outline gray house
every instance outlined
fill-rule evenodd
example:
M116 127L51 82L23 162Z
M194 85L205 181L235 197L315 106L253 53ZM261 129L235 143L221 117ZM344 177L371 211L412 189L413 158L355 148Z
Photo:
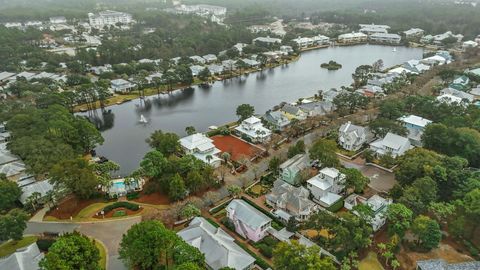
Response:
M346 150L351 151L357 151L367 142L367 138L369 133L367 128L359 126L352 124L349 120L349 122L343 124L339 129L338 142L340 146Z
M283 114L279 111L267 111L263 117L264 120L270 124L273 130L282 130L290 124L290 120Z
M229 267L234 269L243 270L252 269L255 259L234 242L236 240L220 228L216 228L202 217L196 217L190 222L189 226L177 233L182 239L190 245L199 249L205 256L205 260L210 269L216 270L225 267Z
M0 269L11 270L39 270L39 262L44 258L44 254L40 252L40 251L36 243L34 243L26 247L19 249L14 253L7 257L0 259Z
M309 216L318 210L317 205L309 199L310 191L301 186L297 187L293 186L281 180L276 180L270 194L266 194L266 203L275 209L274 214L286 222L292 217L299 221L303 221L309 218Z
M309 167L309 159L308 154L298 154L286 161L280 165L280 179L292 185L297 185L300 180L300 172L305 169Z

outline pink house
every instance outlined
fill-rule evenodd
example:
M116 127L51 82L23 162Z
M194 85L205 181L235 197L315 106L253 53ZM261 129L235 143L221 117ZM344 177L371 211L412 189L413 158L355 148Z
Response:
M250 240L256 242L264 238L267 234L268 229L271 227L271 219L261 212L256 209L252 206L243 200L237 199L233 199L230 203L226 208L228 219L234 224L236 232L243 237Z

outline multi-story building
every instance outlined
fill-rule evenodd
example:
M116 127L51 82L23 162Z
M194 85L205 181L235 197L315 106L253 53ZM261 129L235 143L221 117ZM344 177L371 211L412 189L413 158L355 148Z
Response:
M369 35L380 33L386 34L390 28L390 26L386 25L365 24L359 24L360 28L359 32Z
M214 167L218 167L221 163L221 159L217 156L221 151L213 145L213 140L200 133L197 133L183 138L179 140L181 146L184 152L188 154L192 155L198 159Z
M377 43L390 44L399 44L401 40L401 36L397 34L381 33L374 33L369 36L370 41Z
M265 142L269 140L271 135L271 131L263 126L263 125L260 119L254 116L244 120L240 125L235 128L235 131L241 135L242 137L245 136L254 142Z
M307 181L307 187L310 191L314 202L315 202L326 208L330 207L343 197L339 194L344 188L343 182L346 176L338 170L334 168L324 168L318 174Z
M97 29L101 29L106 26L115 25L118 23L125 24L130 24L132 21L132 15L127 13L109 10L105 11L102 11L97 14L91 13L88 14L89 22L90 26Z
M353 32L351 33L343 34L338 36L337 41L338 43L343 44L351 44L362 43L367 41L368 37L366 34L362 33L357 33Z

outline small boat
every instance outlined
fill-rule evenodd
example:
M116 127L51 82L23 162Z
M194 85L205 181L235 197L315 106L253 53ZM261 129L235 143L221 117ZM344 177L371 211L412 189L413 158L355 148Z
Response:
M147 119L142 115L141 116L139 122L144 124L148 123Z
M392 52L396 52L397 50L395 46L392 50Z

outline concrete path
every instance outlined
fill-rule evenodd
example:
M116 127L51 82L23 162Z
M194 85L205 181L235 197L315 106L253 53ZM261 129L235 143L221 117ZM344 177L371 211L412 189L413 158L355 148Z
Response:
M101 241L107 249L107 269L111 270L115 270L119 269L122 270L127 268L118 257L118 250L123 234L126 233L131 226L141 221L141 215L129 218L94 222L81 222L77 223L69 222L43 222L31 221L27 223L27 227L24 233L27 234L57 233L64 233L76 231Z
M45 207L43 208L36 213L30 220L32 222L42 222L44 217L48 211L49 209L50 208Z

